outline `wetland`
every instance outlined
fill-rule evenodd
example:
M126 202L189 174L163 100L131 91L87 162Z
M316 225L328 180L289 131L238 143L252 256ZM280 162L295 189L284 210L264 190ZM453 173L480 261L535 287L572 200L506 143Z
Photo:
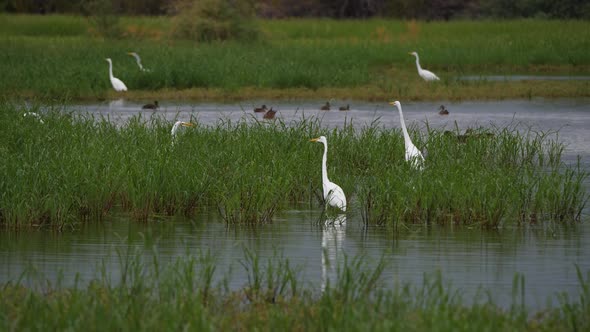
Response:
M9 330L37 330L94 327L101 330L137 329L390 330L584 330L590 326L588 194L590 163L590 94L587 22L531 20L468 22L365 21L283 20L261 22L265 38L250 45L234 42L194 44L188 41L161 38L149 31L166 31L169 22L161 18L124 18L125 39L108 39L94 37L84 21L65 16L1 16L0 39L6 47L0 54L0 128L0 327ZM331 179L342 187L350 204L346 214L322 207L321 147L308 141L322 134L329 139L328 170ZM423 171L415 170L404 161L404 142L398 113L387 101L400 99L411 138L427 159ZM429 84L420 80L407 51L418 50L425 67L441 76L441 82ZM111 91L105 57L113 57L115 75L129 85L126 94ZM138 51L150 72L140 72L125 52ZM252 109L264 104L278 111L272 121ZM170 130L177 120L194 123L171 137ZM141 105L159 100L158 110L144 110ZM329 112L319 110L327 100L335 107ZM441 103L450 114L438 115Z

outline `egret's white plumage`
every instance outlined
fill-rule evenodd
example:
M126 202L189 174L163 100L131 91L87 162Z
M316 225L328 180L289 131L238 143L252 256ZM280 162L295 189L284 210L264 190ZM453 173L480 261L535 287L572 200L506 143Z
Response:
M417 52L412 52L408 54L415 56L416 60L416 64L419 76L420 76L426 81L432 81L441 80L435 74L430 71L421 68L419 61L419 57Z
M139 55L135 52L128 52L127 54L134 57L138 66L140 70L146 72L150 72L150 70L146 68L144 68L141 62L141 59Z
M112 64L112 60L109 58L104 59L109 63L109 74L111 83L114 89L118 92L127 91L127 88L125 84L119 79L113 76Z
M23 117L32 117L36 119L42 124L44 124L44 122L40 115L38 113L32 112L27 112L23 114Z
M190 122L176 121L172 128L171 133L173 140L176 136L177 132L181 126L186 127L193 127L196 125Z
M414 168L419 169L423 169L424 157L420 151L412 142L406 127L400 102L398 101L393 101L388 104L396 106L399 112L400 120L403 134L404 138L405 150L405 160L411 164Z
M344 193L341 187L334 183L329 181L327 173L327 157L328 145L327 140L325 136L321 136L310 140L312 142L319 142L324 144L324 150L322 162L322 172L323 194L326 203L330 206L338 208L342 210L342 211L346 211L346 198Z

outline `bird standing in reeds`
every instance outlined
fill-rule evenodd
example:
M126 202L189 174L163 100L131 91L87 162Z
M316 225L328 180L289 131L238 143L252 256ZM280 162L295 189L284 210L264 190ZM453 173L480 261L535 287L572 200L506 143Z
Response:
M327 170L327 157L328 145L327 140L325 136L321 136L310 140L312 142L318 142L324 144L324 151L322 161L322 173L323 195L325 201L327 205L337 208L345 212L347 203L345 195L341 187L336 184L332 182L328 179Z
M423 167L424 162L424 158L422 154L418 148L412 142L406 127L400 101L393 101L388 104L396 106L399 112L400 120L401 125L404 138L405 150L405 160L411 164L415 168L421 170Z
M141 59L139 55L135 52L128 52L127 54L134 57L138 66L140 70L141 71L146 72L150 72L150 70L146 68L144 68L141 62Z
M416 60L416 64L419 76L423 78L426 81L435 81L440 80L439 77L432 72L421 68L419 61L419 57L417 52L411 52L408 54L415 56Z
M178 131L181 127L195 127L195 124L190 122L178 121L176 121L172 128L171 133L173 139L175 139Z
M123 92L128 90L125 84L119 79L113 76L112 64L112 60L109 58L104 59L109 63L109 75L111 83L115 91L119 92Z

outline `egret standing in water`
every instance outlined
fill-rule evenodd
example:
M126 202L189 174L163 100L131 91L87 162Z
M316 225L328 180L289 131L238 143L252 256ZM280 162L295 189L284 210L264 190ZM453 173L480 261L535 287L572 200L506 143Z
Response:
M435 74L430 71L421 68L419 61L419 57L417 52L412 52L408 54L415 56L416 60L416 64L419 76L420 76L426 81L434 81L441 80Z
M141 71L146 72L150 72L150 70L146 68L144 68L141 62L141 59L139 55L135 52L128 52L127 54L134 57L138 66Z
M329 206L335 207L345 212L347 203L345 195L341 187L334 183L329 181L327 173L327 157L328 145L327 140L325 136L321 136L310 140L312 142L319 142L324 144L324 150L322 162L322 172L323 194L325 202Z
M413 144L409 135L406 127L400 102L398 101L393 101L388 104L396 106L399 112L401 125L404 138L405 152L405 160L411 164L415 168L420 170L423 168L424 158L422 154L418 148Z
M116 92L120 92L127 91L127 88L125 84L119 79L113 76L112 64L112 60L109 58L104 59L109 63L109 75L111 83Z

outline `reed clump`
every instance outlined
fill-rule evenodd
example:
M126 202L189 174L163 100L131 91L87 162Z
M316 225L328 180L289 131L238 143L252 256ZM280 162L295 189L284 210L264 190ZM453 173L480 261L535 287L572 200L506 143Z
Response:
M588 301L590 276L578 269L579 289L578 298L571 298L566 294L556 294L560 300L558 306L543 308L537 313L528 311L524 301L525 279L515 274L512 303L506 308L494 303L493 299L477 296L472 300L446 284L441 274L426 275L422 284L401 283L387 287L378 286L385 282L382 267L387 264L383 258L372 266L361 256L345 260L338 265L336 282L319 292L303 283L296 267L291 266L288 260L277 254L266 261L246 249L242 263L249 279L236 288L228 288L228 277L216 269L216 257L208 252L185 255L167 264L162 264L155 253L151 258L140 250L122 250L116 252L120 266L118 274L112 278L104 274L87 281L78 280L74 286L43 280L43 276L23 276L22 281L4 284L0 288L0 328L4 330L78 330L90 326L103 331L180 329L206 331L224 330L323 331L329 330L418 331L437 329L442 331L505 330L515 331L544 330L587 330L590 326Z
M579 221L588 196L583 184L589 173L580 164L566 165L562 160L563 147L551 133L543 133L516 126L474 129L467 134L430 129L422 132L410 127L414 144L427 150L425 170L414 170L404 159L404 144L400 130L383 128L377 123L359 130L349 125L341 129L325 130L318 118L303 118L292 123L245 120L234 122L223 120L211 127L199 124L178 134L174 142L170 134L171 123L159 117L135 117L122 124L116 124L105 118L61 111L59 107L29 108L6 102L0 105L0 124L4 129L0 134L0 223L6 227L40 226L45 225L61 227L87 220L99 220L114 210L126 212L136 220L147 221L155 216L183 214L191 217L198 209L210 209L218 212L227 223L259 224L272 222L275 213L295 204L322 204L321 185L321 149L308 142L309 138L325 135L329 141L328 170L331 179L342 187L347 196L351 213L360 213L364 223L395 226L402 224L460 224L494 228L508 224ZM37 112L39 117L23 116L24 112Z

